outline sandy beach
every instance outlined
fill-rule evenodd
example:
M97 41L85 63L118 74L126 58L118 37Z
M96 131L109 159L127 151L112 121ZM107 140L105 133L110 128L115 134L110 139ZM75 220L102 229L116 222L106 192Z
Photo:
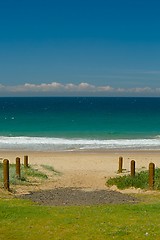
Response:
M62 173L54 176L54 179L46 184L41 186L42 189L63 187L68 187L83 188L92 190L99 189L106 189L106 180L110 177L116 176L118 168L118 162L119 156L123 156L123 164L124 174L129 173L130 169L130 164L131 160L136 160L136 171L147 169L150 162L155 162L156 167L160 167L160 151L134 151L136 150L126 151L117 150L113 151L94 151L60 152L36 152L28 151L30 152L16 151L1 151L1 160L7 158L11 163L15 163L16 157L20 157L23 164L24 155L29 155L29 164L34 165L35 168L41 169L41 165L48 165L53 167L56 171ZM35 186L36 191L37 186Z

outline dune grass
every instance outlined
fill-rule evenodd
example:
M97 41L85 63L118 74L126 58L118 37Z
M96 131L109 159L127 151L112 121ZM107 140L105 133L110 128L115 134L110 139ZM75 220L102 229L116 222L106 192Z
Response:
M116 185L119 189L123 189L132 187L144 189L148 189L149 187L149 183L148 178L149 178L147 169L146 171L142 171L138 173L136 173L135 177L132 177L129 175L120 176L108 179L107 184L109 186ZM158 167L155 171L155 178L154 189L156 190L160 190L160 170Z
M117 240L126 239L142 239L152 239L156 240L160 239L160 203L155 202L151 204L142 203L134 205L114 205L92 206L62 207L49 207L39 206L25 200L11 199L6 200L2 199L0 201L0 217L1 221L0 228L0 235L2 239L25 240L33 240L37 239L42 240L46 239L49 240L77 240L81 239L86 240L92 239L90 240L119 239Z
M47 179L48 178L46 174L38 170L31 166L27 167L29 168L24 167L24 165L21 165L21 174L20 178L17 178L16 173L16 165L14 164L10 164L9 167L9 174L10 184L14 185L19 184L27 184L31 181L30 180L31 177L33 182L33 178L43 179ZM3 187L3 165L4 164L0 163L0 183Z

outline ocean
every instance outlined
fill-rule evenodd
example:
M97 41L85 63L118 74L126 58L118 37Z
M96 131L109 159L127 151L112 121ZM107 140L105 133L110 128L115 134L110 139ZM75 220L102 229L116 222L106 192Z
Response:
M114 97L40 97L4 97L0 99L0 149L11 150L23 150L46 151L65 151L86 150L129 149L150 150L155 149L160 150L160 98L138 98L134 97L130 98Z

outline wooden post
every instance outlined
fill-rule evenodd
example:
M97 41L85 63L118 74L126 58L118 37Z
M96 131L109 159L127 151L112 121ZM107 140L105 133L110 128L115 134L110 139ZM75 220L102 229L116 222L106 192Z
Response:
M118 173L122 173L123 167L123 157L119 157L119 168Z
M24 167L28 168L28 156L24 156Z
M19 180L20 178L20 158L18 156L16 159L16 176Z
M9 191L9 160L8 159L4 159L3 162L3 169L4 183L4 188Z
M152 191L154 188L154 183L155 169L155 164L154 163L150 163L149 166L149 187Z
M131 176L134 177L135 175L135 161L133 159L131 162Z

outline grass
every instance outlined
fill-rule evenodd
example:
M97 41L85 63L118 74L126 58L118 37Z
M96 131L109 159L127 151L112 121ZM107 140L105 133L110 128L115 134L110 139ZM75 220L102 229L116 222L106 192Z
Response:
M16 173L16 165L14 164L10 164L9 167L9 174L10 184L16 185L17 184L27 184L31 181L30 180L31 177L33 181L33 178L43 179L47 179L48 178L47 175L42 172L41 172L36 169L35 169L31 166L30 166L27 168L24 167L24 165L21 165L21 174L20 178L17 178ZM2 186L3 184L3 165L4 164L0 163L0 182Z
M29 168L23 168L24 175L27 176L36 178L47 179L48 178L47 175L40 171L31 167L27 167Z
M8 200L0 199L0 217L1 221L0 228L0 235L3 239L22 240L33 240L37 239L42 240L46 239L49 240L77 240L81 239L86 240L90 240L119 239L117 240L126 239L142 239L152 239L156 240L160 239L160 203L155 202L151 204L146 203L142 203L134 205L114 205L92 206L62 207L49 207L39 206L25 200L9 199Z
M149 188L148 179L148 171L146 170L147 171L142 171L138 173L136 173L135 177L131 177L130 175L126 175L113 178L111 178L107 181L107 185L109 186L116 185L119 189L123 189L132 187L144 189L148 189ZM160 190L160 170L158 167L155 171L155 182L154 186L155 190Z

